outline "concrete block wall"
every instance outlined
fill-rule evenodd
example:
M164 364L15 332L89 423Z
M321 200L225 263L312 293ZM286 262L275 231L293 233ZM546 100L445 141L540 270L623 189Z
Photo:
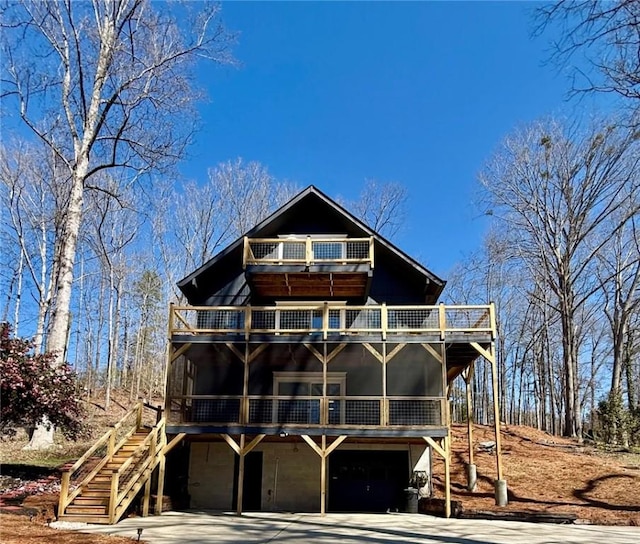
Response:
M268 511L320 512L320 458L304 441L293 443L261 443L253 450L263 452L262 482L261 489L261 510ZM236 505L232 504L234 481L234 453L226 443L193 442L191 446L189 474L189 491L191 498L190 508L197 509L234 510ZM409 451L410 468L413 470L418 463L423 470L427 456L423 456L425 449L423 445L373 444L349 444L348 440L337 449L344 450ZM331 464L331 455L327 461ZM407 474L408 485L410 474Z

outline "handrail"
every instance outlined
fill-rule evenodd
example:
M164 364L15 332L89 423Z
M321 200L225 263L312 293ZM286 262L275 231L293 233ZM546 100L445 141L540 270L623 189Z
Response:
M170 397L170 402L176 400L187 400L209 402L234 400L238 402L231 407L225 405L222 412L217 412L215 419L208 420L206 404L198 417L188 417L181 411L181 423L191 423L202 424L215 423L221 425L247 425L251 424L276 425L282 424L312 426L368 425L379 427L415 425L428 427L444 425L446 396L396 395L329 395L325 396L301 395L176 395ZM391 423L392 416L397 416L402 420L402 410L393 410L389 402L399 403L399 406L420 406L426 402L438 407L435 416L440 423L431 423L426 414L422 423ZM373 421L369 413L358 415L351 411L351 422L345 417L350 408L364 402L379 402L379 413L377 421ZM307 420L298 422L292 421L283 421L277 410L281 408L288 414L288 408L292 408L291 412L304 419L305 408L313 411L314 421ZM337 407L340 414L340 422L330 421L328 413ZM252 420L250 414L250 406L254 406L261 421ZM293 406L298 401L297 409Z
M244 237L243 258L243 269L248 265L291 264L302 264L309 266L316 264L369 264L373 269L374 257L374 248L373 237L361 238L339 237L307 237L255 238ZM339 247L339 255L322 256L322 245L327 246ZM285 250L287 246L294 249L288 254Z
M272 306L171 306L170 334L244 334L247 338L252 334L322 334L325 340L328 334L381 334L384 340L388 334L439 334L442 340L449 333L488 333L495 338L495 319L492 305L424 305L388 306L384 304L352 306L343 304L312 303L308 304Z
M167 439L164 431L166 424L166 420L163 416L150 431L144 441L140 443L134 451L129 453L128 459L112 474L111 491L109 501L109 516L112 523L116 522L134 498L133 494L127 502L125 500L130 491L138 484L138 490L150 475L143 479L141 478L146 471L152 472L162 456L162 451ZM141 462L141 456L146 450L149 454L145 456L140 465L136 467L135 472L128 479L123 488L119 490L121 476L126 473L134 462Z
M122 444L122 440L117 446L115 443L116 433L123 426L127 419L136 414L140 414L142 409L142 403L138 402L116 423L68 469L63 472L61 476L61 487L59 501L59 512L63 513L65 509L81 491L82 487L88 483L108 462L112 458L114 453ZM79 482L75 485L75 489L70 491L71 481L71 477L79 468L83 466L94 453L109 441L107 453L95 467ZM124 441L130 434L134 431L130 431L126 436Z

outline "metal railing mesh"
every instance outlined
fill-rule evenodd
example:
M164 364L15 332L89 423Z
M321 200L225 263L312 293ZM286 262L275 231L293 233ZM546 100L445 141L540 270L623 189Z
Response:
M240 423L240 404L241 402L239 398L232 399L194 399L192 409L192 421L197 422L226 423Z
M445 307L445 317L446 327L450 329L491 329L490 313L488 308L465 308Z
M396 425L436 426L442 425L441 408L441 404L440 400L428 399L423 400L417 399L407 400L389 399L389 425Z
M344 424L351 425L381 425L380 410L380 400L358 399L344 399ZM329 423L339 423L339 421L331 422ZM330 418L331 420L331 411Z
M197 327L201 329L232 330L243 330L245 326L245 314L243 309L234 310L230 309L216 309L212 310L200 310L197 314Z
M266 397L265 398L248 398L248 411L246 423L252 425L280 425L284 424L321 425L383 426L383 398L326 397L326 416L324 420L322 407L325 401L323 397L282 398ZM438 398L420 399L414 398L388 398L388 424L396 426L443 426L442 401ZM199 423L217 423L242 424L240 410L242 399L239 397L218 399L193 399L193 411L185 413L186 422Z
M374 308L368 309L362 308L360 309L345 309L345 329L381 329L381 308Z
M450 331L460 332L493 331L490 306L478 307L450 307L430 306L420 307L384 306L328 306L319 304L311 307L253 307L247 306L229 307L195 308L189 307L173 308L172 332L177 333L186 331L192 333L212 331L219 332L245 332L248 324L247 316L250 311L250 331L277 332L308 332L313 333L325 330L329 332L379 333L383 331L383 322L386 323L386 332L392 333ZM327 312L327 320L324 322L325 308Z
M408 309L388 308L388 329L406 330L417 329L415 330L430 329L438 330L439 326L438 309Z

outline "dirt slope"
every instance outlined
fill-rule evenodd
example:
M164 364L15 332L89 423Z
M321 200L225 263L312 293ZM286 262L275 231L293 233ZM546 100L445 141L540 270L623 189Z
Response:
M509 505L503 509L495 506L493 484L497 472L495 453L477 451L479 442L494 440L493 428L481 426L474 427L475 460L478 470L478 488L473 494L466 490L465 464L468 460L467 426L458 425L453 428L452 499L461 501L464 511L512 511L562 514L567 513L576 515L579 519L598 524L640 525L640 454L608 454L589 446L579 446L575 440L556 437L529 427L504 426L501 433L503 454L504 474L509 490ZM437 494L442 497L443 464L434 454L434 479Z

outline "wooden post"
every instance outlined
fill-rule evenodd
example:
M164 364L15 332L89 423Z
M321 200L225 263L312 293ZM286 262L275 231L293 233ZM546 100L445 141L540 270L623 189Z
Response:
M108 513L109 519L109 523L111 524L115 523L115 519L117 500L118 496L119 478L119 472L115 470L112 474L111 484L110 488L109 509Z
M323 329L323 340L327 341L327 336L329 325L329 309L328 302L325 301L323 305L322 327Z
M450 470L450 438L448 434L448 436L443 438L442 443L445 455L444 454L445 470L445 517L448 518L451 516L451 511Z
M492 382L493 394L494 414L495 436L496 448L497 480L503 480L503 473L501 449L500 419L499 400L499 395L497 379L497 371L494 344L493 341L490 348L491 358L489 361L492 371Z
M149 509L150 497L152 478L152 474L149 474L148 478L145 484L143 502L142 517L148 517L149 513Z
M164 453L160 457L159 465L158 478L158 482L155 508L154 513L159 516L162 512L165 474L166 461L166 457Z
M110 433L109 438L108 449L107 453L108 457L112 457L114 453L115 447L116 430L113 427Z
M251 306L246 306L245 309L245 317L244 321L245 327L245 341L249 342L248 341L250 336L252 323L252 311Z
M369 252L370 266L372 270L374 267L374 238L370 236L369 243Z
M249 257L249 253L250 249L248 237L245 236L243 239L243 270L245 270L248 263Z
M244 474L245 462L245 435L241 433L240 437L239 454L239 466L237 488L237 498L236 511L237 515L242 515L243 493Z
M136 423L136 430L140 429L142 426L142 424L143 402L139 401L137 406Z
M309 267L311 263L313 256L312 245L310 236L307 236L305 246L305 258L306 266Z
M472 362L467 371L467 375L465 376L466 394L467 417L468 433L469 461L470 466L474 464L473 435L473 403L471 389L471 383L473 379L474 366Z
M440 303L439 308L439 320L440 336L442 341L446 340L445 339L446 323L446 318L445 305L442 303Z
M67 499L69 491L70 486L70 482L71 472L66 470L62 475L61 480L61 486L59 498L58 516L62 516L67 505Z
M322 434L322 444L321 467L321 515L324 516L326 515L326 468L327 470L326 462L327 458L326 449L326 435Z
M383 302L381 305L381 320L382 336L382 340L385 341L388 327L388 315L387 310L386 303Z

